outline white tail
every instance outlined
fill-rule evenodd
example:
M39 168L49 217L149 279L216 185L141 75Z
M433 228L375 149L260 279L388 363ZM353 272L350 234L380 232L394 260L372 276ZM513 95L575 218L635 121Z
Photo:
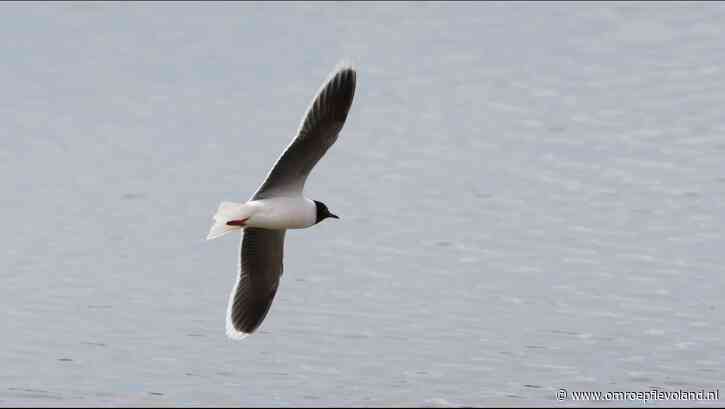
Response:
M234 220L240 220L247 217L248 210L244 204L228 202L222 202L213 217L215 222L211 228L207 237L207 240L215 239L235 230L240 230L242 226L234 225L228 225L227 222Z

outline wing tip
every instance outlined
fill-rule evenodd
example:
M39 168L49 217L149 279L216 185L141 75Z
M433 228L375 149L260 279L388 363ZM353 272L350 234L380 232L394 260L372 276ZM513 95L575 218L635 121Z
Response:
M251 333L241 332L243 331L239 331L230 323L232 322L227 322L226 330L226 334L228 338L235 341L239 341L251 335Z
M244 332L237 329L234 324L232 320L231 309L232 307L230 303L229 310L227 312L225 331L228 338L233 339L231 340L239 341L251 335L251 332ZM233 294L237 291L235 290L230 298L230 302L233 298Z
M328 118L344 122L346 118L354 97L356 86L356 70L353 65L343 60L337 64L336 68L332 71L318 92L309 111L314 110L316 105L318 109L327 112L322 116L328 116Z
M356 71L355 64L345 59L343 59L338 62L333 70L333 73L338 73L342 71L350 71L354 72Z
M357 71L353 64L345 60L341 60L335 67L331 73L328 78L323 84L323 89L327 86L333 83L335 79L340 78L344 84L346 83L352 86L353 92L355 87Z

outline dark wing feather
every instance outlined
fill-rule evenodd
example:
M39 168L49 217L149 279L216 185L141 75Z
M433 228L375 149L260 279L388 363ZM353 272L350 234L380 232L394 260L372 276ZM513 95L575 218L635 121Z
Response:
M284 239L286 230L272 230L257 228L245 228L243 236L240 257L240 275L236 286L230 297L227 318L227 333L232 337L242 337L255 331L264 319L268 312L277 290L280 277L283 271L283 257Z
M302 193L305 181L311 170L336 140L339 132L342 128L346 119L354 97L356 82L356 72L351 68L347 67L339 70L322 87L307 112L296 137L285 150L269 173L266 179L251 199L254 200L283 195Z

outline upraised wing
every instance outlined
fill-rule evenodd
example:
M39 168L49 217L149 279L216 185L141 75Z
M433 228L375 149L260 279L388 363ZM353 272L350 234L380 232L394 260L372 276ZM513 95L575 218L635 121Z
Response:
M350 67L344 67L334 72L333 76L325 83L313 101L307 112L295 138L285 150L269 173L266 179L252 197L252 201L277 196L288 196L302 193L307 176L320 159L335 142L346 119L353 100L356 84L356 71Z

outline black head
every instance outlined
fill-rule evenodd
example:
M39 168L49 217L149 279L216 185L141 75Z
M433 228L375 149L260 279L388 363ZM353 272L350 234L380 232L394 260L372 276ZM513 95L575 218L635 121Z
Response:
M319 223L326 218L332 218L339 219L339 217L331 213L325 204L321 202L315 200L314 202L316 206L316 220L315 224Z

